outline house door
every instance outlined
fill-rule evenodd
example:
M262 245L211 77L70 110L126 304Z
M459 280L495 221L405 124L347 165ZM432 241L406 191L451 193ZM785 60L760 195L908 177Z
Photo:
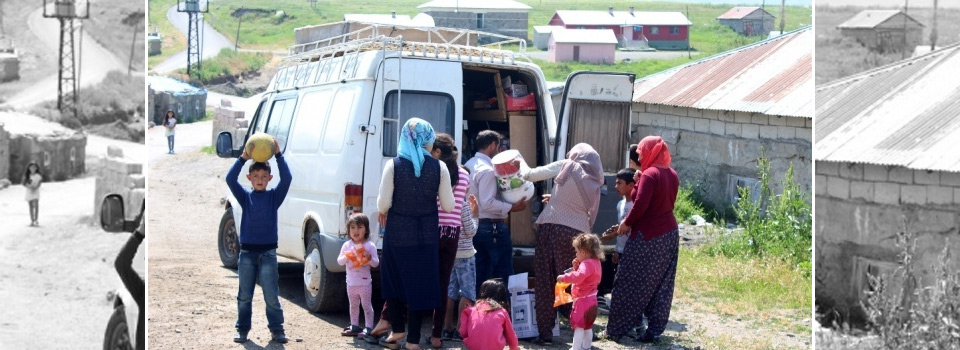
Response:
M573 49L573 60L575 61L579 61L580 59L580 47L578 46L574 46Z

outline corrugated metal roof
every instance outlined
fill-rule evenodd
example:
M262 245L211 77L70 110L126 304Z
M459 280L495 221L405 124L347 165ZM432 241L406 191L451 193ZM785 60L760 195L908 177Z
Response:
M457 9L465 11L472 10L519 10L524 13L533 8L519 2L511 0L434 0L418 6L418 9L424 10L433 9Z
M766 12L766 15L776 17L759 7L734 7L717 17L717 19L741 19L749 15L758 10Z
M837 26L837 28L873 28L883 23L902 12L898 10L864 10ZM923 26L923 24L917 21L908 15L904 14L908 19L918 25Z
M550 33L555 30L558 29L562 29L565 27L561 26L534 26L534 32L539 33Z
M399 25L412 26L411 18L407 15L376 14L375 14L344 14L344 21L351 21L367 23L371 23L393 25Z
M716 110L752 112L773 115L812 118L814 109L814 85L812 61L814 33L808 26L781 36L715 55L639 79L635 85L634 102Z
M192 94L205 93L206 90L198 88L184 82L171 78L163 76L157 76L149 75L147 78L147 83L153 90L173 93L174 95L187 94L187 95Z
M914 169L960 172L960 78L960 44L955 44L929 54L905 60L822 85L817 88L817 118L815 129L815 160L901 166Z
M556 13L565 25L667 25L688 26L693 24L682 12L654 12L634 11L632 15L629 11L613 11L612 15L607 11L558 10Z
M582 43L605 44L617 44L618 42L616 37L613 31L609 29L563 29L559 30L554 30L552 33L553 40L557 43Z

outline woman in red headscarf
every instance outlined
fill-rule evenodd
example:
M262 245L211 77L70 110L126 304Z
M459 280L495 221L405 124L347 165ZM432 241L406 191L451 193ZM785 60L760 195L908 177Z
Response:
M641 316L646 316L648 321L647 329L637 340L647 343L656 341L663 332L668 321L673 295L678 255L678 226L673 212L679 185L677 173L670 167L671 157L666 143L659 136L648 136L641 141L636 150L639 157L640 170L634 197L634 204L628 215L619 225L618 234L629 236L615 276L606 337L616 342L635 325L640 324Z

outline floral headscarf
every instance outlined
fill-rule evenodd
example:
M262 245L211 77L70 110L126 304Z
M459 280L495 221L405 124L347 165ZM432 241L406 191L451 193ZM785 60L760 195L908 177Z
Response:
M669 168L671 163L671 156L666 142L659 136L648 136L642 139L637 148L637 152L641 157L640 163L642 172L650 167Z
M398 153L399 157L409 160L413 163L416 178L420 176L422 165L424 161L424 157L429 157L430 155L424 147L433 143L435 139L434 129L430 123L420 118L410 118L404 125L400 132L398 147Z

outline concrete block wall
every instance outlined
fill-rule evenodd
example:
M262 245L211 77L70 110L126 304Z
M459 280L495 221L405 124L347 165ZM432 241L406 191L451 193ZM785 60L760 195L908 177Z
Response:
M754 179L758 178L756 166L762 148L771 164L771 187L778 193L781 189L780 182L792 162L794 167L794 180L810 193L812 184L812 119L806 118L775 116L755 113L709 110L640 103L634 103L632 125L636 142L648 135L659 135L669 144L674 166L683 183L695 184L701 197L719 211L730 205L726 198L728 182L730 175Z
M235 108L233 108L228 100L222 100L221 106L217 107L213 123L211 139L211 145L216 147L216 142L218 135L222 132L228 132L233 135L234 149L239 148L242 144L250 120L245 119L245 111Z
M816 165L815 212L815 244L818 305L835 308L841 311L859 312L859 302L866 279L862 271L857 269L857 260L898 265L897 255L901 250L895 243L898 232L909 232L916 238L918 256L914 258L922 268L918 273L923 286L935 283L934 268L944 247L949 247L952 258L946 263L954 270L960 267L960 230L960 173L908 169L904 167L818 161Z
M436 26L443 27L476 30L525 39L528 39L528 14L525 12L489 12L483 13L483 28L477 28L477 13L473 12L461 11L457 12L451 11L426 11L425 13L434 18Z
M136 214L130 212L139 210L145 189L145 177L143 173L143 166L141 162L130 159L124 157L122 149L109 145L107 157L101 158L95 184L94 213L92 220L99 225L100 212L103 199L112 194L119 195L124 201L125 213L128 219L133 219Z
M8 175L10 179L21 179L28 164L35 161L40 166L45 181L61 181L79 177L85 173L85 164L86 134L79 132L68 134L35 135L31 134L11 134L9 140L9 166Z

